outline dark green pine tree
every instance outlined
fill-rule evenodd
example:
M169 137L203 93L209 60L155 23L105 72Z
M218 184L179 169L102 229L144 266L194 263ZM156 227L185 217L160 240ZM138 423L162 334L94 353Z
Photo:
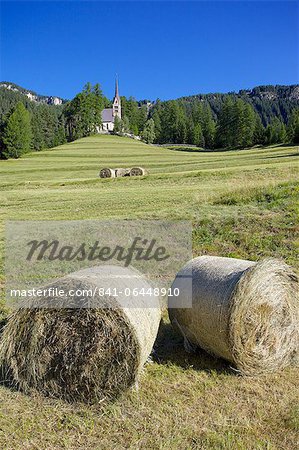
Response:
M224 103L220 112L216 134L216 142L219 147L230 148L240 148L252 146L256 120L254 111L251 106L240 99L234 100L231 98L227 98Z
M123 119L123 129L124 133L130 133L130 124L129 120L127 116L124 116Z
M155 124L153 119L152 118L147 121L141 134L142 139L147 143L150 144L154 142L155 138Z
M55 131L54 142L54 146L62 145L62 144L66 143L65 128L65 126L63 118L61 118L57 125L57 127Z
M115 116L114 123L114 133L117 134L122 134L123 132L123 123L122 119L121 119L117 116Z
M230 126L231 141L230 148L240 148L245 146L246 119L244 111L244 103L241 99L237 99L233 104L232 109L233 120Z
M215 139L216 125L214 120L213 119L212 112L210 106L206 103L203 108L202 130L205 143L205 147L209 149L214 149Z
M43 121L38 107L35 111L32 115L31 118L32 134L33 138L32 136L31 146L32 150L39 151L45 148L46 147L44 138L43 129Z
M138 124L139 133L141 133L144 128L148 118L148 110L146 105L142 105L138 110L138 119L137 126Z
M216 131L216 146L222 148L229 148L233 146L234 140L234 134L233 130L235 129L236 123L235 113L234 108L234 104L233 100L229 97L227 97L224 102L219 114L219 116Z
M94 116L93 120L94 122L93 127L95 133L99 127L99 130L102 124L102 111L104 107L104 99L102 91L99 84L98 83L94 86L93 91L93 102Z
M179 135L178 126L180 114L178 103L175 101L167 101L164 105L163 109L161 111L161 143L177 143L177 139Z
M299 142L299 109L295 109L292 113L288 123L287 130L287 141L294 144L298 144Z
M177 119L176 127L174 136L174 140L173 142L177 143L182 144L187 142L187 122L184 110L181 108L179 108Z
M193 141L192 143L198 147L204 147L204 138L201 125L200 123L196 123L194 126L193 131Z
M83 137L88 136L96 131L101 125L101 113L106 101L98 84L93 87L88 82L81 93L77 94L73 100L68 104L64 111L67 133L70 140L74 140Z
M151 116L152 120L153 119L155 126L155 141L158 142L159 142L161 134L162 127L161 126L161 122L159 109L155 107L155 108Z
M84 87L80 97L80 112L83 130L83 136L87 136L94 132L94 99L92 93L92 88L91 83L88 82Z
M259 144L264 145L265 143L265 129L262 123L260 116L257 114L255 114L255 124L253 138L253 144L255 145Z
M52 108L49 108L48 105L39 105L37 108L39 117L39 121L42 133L44 146L43 148L52 148L55 144L55 135L59 124L57 116Z
M265 132L266 138L266 142L268 145L272 145L282 143L286 141L286 128L284 124L280 121L278 117L275 117L270 123L267 127Z
M23 104L24 103L18 102L13 111L10 115L7 121L4 131L3 136L3 140L4 148L1 154L6 158L18 158L30 150L30 146L32 138L32 132L30 118L30 113L26 109Z
M188 121L187 119L187 143L190 144L194 144L194 124L192 118L190 117Z
M138 102L132 97L131 96L128 100L122 97L121 99L122 103L122 113L123 115L128 117L131 131L134 135L139 135L139 131L140 119L139 113Z
M243 132L240 147L241 145L241 148L247 147L251 147L253 145L254 141L254 134L256 122L255 113L251 105L242 101L242 112L243 128Z

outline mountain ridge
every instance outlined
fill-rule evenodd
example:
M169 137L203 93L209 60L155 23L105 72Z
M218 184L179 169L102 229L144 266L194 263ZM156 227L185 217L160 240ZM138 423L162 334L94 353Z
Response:
M251 98L256 97L263 99L271 100L279 98L285 98L299 102L299 84L283 85L277 84L273 85L259 85L249 89L241 89L237 91L219 92L216 91L203 94L201 93L177 97L176 100L203 99L207 98L211 96L218 97L230 95L241 97L247 96ZM30 99L39 102L45 102L46 99L59 99L61 104L70 100L61 97L50 95L52 96L41 95L30 89L25 88L9 81L0 81L0 88L3 87L9 90L17 91L25 95ZM289 91L291 93L287 95Z
M240 98L251 105L259 115L265 128L269 124L274 117L277 117L286 124L294 108L299 108L299 84L285 85L262 85L254 87L251 89L242 89L238 91L233 91L225 93L218 93L196 94L172 99L184 105L187 110L192 108L193 102L203 102L208 103L211 108L215 120L216 120L224 103L226 98L230 97L234 99ZM62 106L70 100L55 96L48 96L37 94L35 91L24 88L12 82L6 81L0 82L0 89L8 91L12 93L26 97L26 101L33 105L44 104L58 106ZM157 101L147 102L150 109L155 107ZM137 101L139 107L143 104L143 100ZM172 100L166 100L161 103L166 103Z
M60 105L66 102L67 100L57 96L49 96L38 94L34 91L20 86L12 82L6 81L1 81L0 84L0 88L2 88L6 89L10 91L17 92L23 95L24 95L30 100L37 103L45 103L51 105Z
M242 89L237 92L219 93L197 94L189 96L185 96L178 99L181 103L191 107L192 103L200 101L201 102L207 102L211 107L214 117L217 117L226 98L230 97L235 99L239 98L252 105L261 118L263 125L266 126L270 123L273 117L276 116L286 124L293 108L299 108L299 84L293 84L291 85L265 85L257 86L251 89Z

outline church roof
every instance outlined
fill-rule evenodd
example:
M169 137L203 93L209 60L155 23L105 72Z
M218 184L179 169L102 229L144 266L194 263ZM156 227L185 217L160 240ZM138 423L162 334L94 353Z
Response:
M114 122L113 112L113 108L106 108L102 110L102 122Z

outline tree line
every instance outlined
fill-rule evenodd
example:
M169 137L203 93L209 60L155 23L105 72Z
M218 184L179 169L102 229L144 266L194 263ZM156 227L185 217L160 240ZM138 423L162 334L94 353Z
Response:
M121 97L122 107L122 119L115 118L115 134L129 133L140 136L146 143L165 144L188 144L207 149L228 149L250 147L254 145L267 145L283 143L299 143L299 109L293 108L288 117L286 124L280 115L274 117L265 125L260 114L250 103L235 95L227 95L222 103L217 115L206 98L193 98L191 102L183 99L164 101L157 100L153 105L146 100L139 102L132 98ZM58 106L43 104L35 104L19 93L0 89L0 157L5 158L17 158L29 151L36 151L57 146L98 132L101 127L101 115L103 108L111 107L111 102L103 94L99 84L93 86L88 82L81 92L75 96L73 100Z
M294 143L299 142L298 130L299 122L299 109L294 109L290 116L287 125L278 117L274 117L265 128L259 115L250 104L239 98L227 97L224 102L217 117L215 119L210 106L207 102L198 101L188 105L182 101L157 102L150 111L150 115L155 124L155 143L162 144L168 143L181 144L192 144L202 148L211 149L219 148L228 149L250 147L254 145L269 145L287 142Z

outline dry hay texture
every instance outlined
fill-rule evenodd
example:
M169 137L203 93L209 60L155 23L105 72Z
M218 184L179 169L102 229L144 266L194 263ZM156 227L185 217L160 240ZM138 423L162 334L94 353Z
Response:
M115 169L109 168L104 168L100 170L99 177L102 178L114 178L116 177L116 173Z
M145 301L143 297L119 297L107 296L101 297L97 294L93 300L93 307L89 307L91 301L85 296L62 300L54 297L46 297L38 301L38 307L29 300L30 308L24 307L14 311L4 329L0 344L0 359L2 380L27 393L38 391L47 396L63 398L68 401L82 401L87 403L116 398L135 384L152 349L157 333L160 320L160 310L159 299L151 297ZM70 289L115 288L122 293L126 287L141 289L147 289L151 286L139 273L127 268L111 266L104 266L81 270L57 281L50 286L66 290Z
M172 287L181 288L179 296L183 299L188 293L181 278L192 270L192 308L169 308L169 314L172 324L183 334L186 344L195 344L212 354L230 361L244 375L257 375L272 372L290 365L297 365L299 361L299 313L298 278L289 266L280 260L266 259L257 263L239 259L203 256L191 260L177 275Z
M116 177L121 177L130 176L130 170L132 169L128 168L117 168L116 167L115 172Z
M142 176L147 174L147 173L145 169L141 167L134 167L130 169L130 176Z

